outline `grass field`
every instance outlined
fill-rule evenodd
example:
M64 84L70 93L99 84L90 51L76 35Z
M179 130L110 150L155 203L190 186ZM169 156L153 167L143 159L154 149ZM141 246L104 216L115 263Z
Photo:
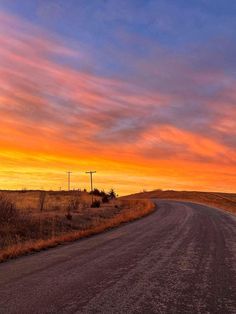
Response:
M154 209L154 205L151 201L145 200L119 200L115 199L103 204L98 208L91 208L91 196L86 192L71 191L71 192L20 191L2 191L0 194L0 261L17 256L49 247L55 246L64 242L71 241L94 234L98 233L121 224L141 217L151 213ZM101 201L101 197L98 196L93 198Z
M162 199L177 200L188 201L197 203L207 205L221 209L231 212L235 214L236 212L236 194L230 193L205 192L185 191L171 191L153 190L155 191L145 192L130 195L125 197L125 199Z

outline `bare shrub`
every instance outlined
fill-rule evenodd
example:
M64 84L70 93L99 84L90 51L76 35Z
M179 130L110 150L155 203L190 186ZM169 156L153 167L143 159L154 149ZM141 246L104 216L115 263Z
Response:
M5 196L1 195L0 198L0 225L2 225L4 223L10 223L16 220L18 216L18 212L16 209L15 205L6 198Z
M76 211L79 207L79 200L78 198L75 198L71 199L68 205L68 206L70 209L70 211Z
M44 209L44 205L46 196L46 192L44 191L40 191L39 200L39 209L41 213Z
M68 220L72 220L72 212L77 210L79 206L79 202L78 198L74 198L70 200L68 205L67 206L67 212L65 216Z
M24 241L29 238L33 239L37 237L35 234L37 234L38 224L36 221L21 213L17 210L16 206L5 197L0 195L0 248L8 247L20 242Z

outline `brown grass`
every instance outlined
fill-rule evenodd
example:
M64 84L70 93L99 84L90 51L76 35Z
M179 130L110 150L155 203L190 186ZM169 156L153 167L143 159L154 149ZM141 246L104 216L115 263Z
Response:
M79 200L79 204L82 209L88 207L91 201L91 196L87 192L73 191L67 192L69 191L46 191L48 192L42 191L2 191L0 194L8 195L7 197L19 210L27 213L32 212L37 212L40 208L40 201L42 193L45 193L44 207L43 210L47 212L52 211L65 211L70 201L75 198ZM101 199L98 197L93 197L96 199Z
M101 208L89 208L90 196L83 195L83 201L80 197L77 203L77 208L73 208L72 214L72 220L68 220L65 216L68 204L75 198L75 193L70 193L64 194L63 206L61 206L55 210L55 204L52 200L52 211L47 203L45 212L40 211L40 206L36 207L37 201L40 201L40 195L35 192L24 192L24 197L18 192L12 192L10 193L5 193L0 200L0 261L4 261L8 259L32 252L55 246L67 242L90 236L118 226L123 223L135 220L148 214L154 211L154 204L148 200L122 200L112 201L108 204L104 204ZM20 198L22 202L19 210L17 207ZM61 195L55 194L56 197L61 198ZM14 203L14 193L17 197ZM7 209L7 215L3 216ZM87 199L87 204L83 203ZM23 208L23 204L28 207ZM47 193L46 198L50 196ZM32 208L30 205L32 200ZM36 194L38 198L36 201Z
M185 191L171 191L153 190L155 191L139 193L127 196L126 198L131 199L143 199L141 198L148 199L163 199L176 200L193 202L201 204L206 205L225 210L235 214L236 212L236 194L230 193L205 192Z

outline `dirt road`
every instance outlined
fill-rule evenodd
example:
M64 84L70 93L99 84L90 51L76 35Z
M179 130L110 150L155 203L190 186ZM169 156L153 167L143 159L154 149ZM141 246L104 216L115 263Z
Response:
M159 201L158 210L153 214L140 220L94 237L4 263L0 265L0 313L137 313L236 313L236 219L233 215L204 206L195 204L170 201Z

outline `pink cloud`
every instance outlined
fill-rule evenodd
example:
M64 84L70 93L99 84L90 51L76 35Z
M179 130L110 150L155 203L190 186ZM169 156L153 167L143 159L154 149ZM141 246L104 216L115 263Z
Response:
M149 88L138 79L124 81L119 78L109 78L73 68L72 64L63 65L58 61L57 56L76 59L87 62L92 58L83 52L66 47L61 39L17 18L1 13L0 18L0 103L2 130L0 137L1 142L9 142L14 145L13 141L9 139L9 129L24 147L30 146L35 139L34 146L38 149L55 150L55 145L64 147L68 147L78 153L82 150L89 152L95 148L102 154L110 156L117 154L124 156L136 155L145 159L153 159L153 155L156 160L172 157L182 159L220 162L221 155L228 156L227 162L233 163L235 156L234 152L217 139L215 132L226 134L233 133L235 113L233 107L230 112L224 111L235 98L234 92L221 92L221 99L229 98L228 102L221 105L222 101L216 101L217 109L214 108L214 103L190 87L194 84L205 84L222 79L222 73L215 77L212 73L195 72L180 58L171 60L169 55L156 64L140 63L135 65L139 71L147 73L152 77L157 77L165 73L163 80L170 84L162 88ZM210 113L218 124L212 127L212 120L207 120L206 125L212 130L208 133L202 134L201 130L196 130L190 125L197 115L196 124L199 120L199 112L194 112L195 108L184 102L192 98L194 102L203 101L205 108L197 107L198 111L202 110L201 117L205 118L206 108L210 108ZM189 78L187 87L182 85ZM189 125L189 129L185 128L184 124ZM159 79L157 86L161 84ZM218 118L222 113L222 119Z

